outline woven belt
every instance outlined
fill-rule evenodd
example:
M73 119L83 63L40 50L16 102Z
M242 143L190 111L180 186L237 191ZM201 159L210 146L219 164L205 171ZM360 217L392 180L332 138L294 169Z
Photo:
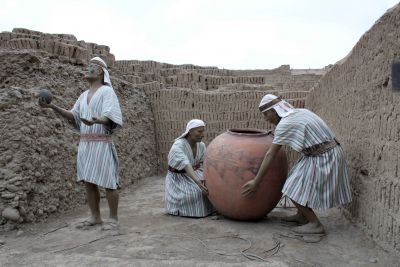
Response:
M80 136L80 140L82 141L86 141L86 142L90 141L105 142L112 142L112 136L107 134L81 134Z
M334 138L333 140L319 144L318 144L302 150L302 153L307 156L317 156L322 154L332 149L337 146L340 146L340 143Z
M172 172L173 173L177 173L181 174L186 172L184 169L180 170L174 168L170 166L168 166L168 171Z
M178 174L186 173L186 171L184 169L180 170L174 168L170 166L168 166L168 171L175 173L180 173ZM198 165L192 166L195 171L199 169L202 166L200 165L204 162L199 162L201 163L196 164Z

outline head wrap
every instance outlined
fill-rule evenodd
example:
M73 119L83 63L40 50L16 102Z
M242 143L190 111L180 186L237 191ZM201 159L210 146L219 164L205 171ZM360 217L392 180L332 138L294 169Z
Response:
M90 60L90 63L97 65L102 68L102 69L104 73L104 83L109 86L112 87L111 81L109 73L107 69L107 64L99 57L95 57Z
M190 130L195 128L205 126L205 122L199 119L191 119L187 124L185 132L179 136L179 137L174 140L177 140L186 137Z
M282 118L287 116L294 112L294 107L290 104L284 100L283 101L280 97L270 94L266 94L262 99L259 105L259 109L262 113L267 111L273 108L277 113Z

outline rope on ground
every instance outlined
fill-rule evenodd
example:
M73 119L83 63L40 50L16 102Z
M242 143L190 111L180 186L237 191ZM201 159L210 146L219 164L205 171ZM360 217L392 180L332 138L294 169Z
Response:
M307 243L317 243L321 241L325 235L326 234L298 234L291 232L287 232L289 233L274 233L273 236L276 239L280 237L281 237L298 240Z
M280 248L281 248L285 245L281 243L279 239L278 239L274 236L273 235L273 239L275 243L275 246L272 248L268 250L266 250L262 253L266 253L271 252L271 255L270 253L269 257L273 256L277 253L279 252Z
M90 244L96 242L100 240L102 240L108 237L117 236L115 235L107 235L97 238L85 243L79 244L78 245L63 249L54 251L52 251L52 253L56 253L63 252L76 249L77 248L89 245Z
M275 255L275 254L279 252L280 248L283 247L283 243L282 245L281 242L275 238L273 238L274 242L275 242L275 246L270 249L264 251L263 253L266 253L271 252L271 254L266 257L271 257ZM266 259L261 257L257 255L246 253L246 250L244 250L243 252L242 250L242 255L251 260L258 260L256 259L263 261L267 261Z
M148 238L152 238L154 239L167 237L178 238L186 238L194 240L198 242L210 252L218 255L225 256L243 256L248 259L253 261L256 260L266 262L269 260L258 255L246 252L251 249L253 245L249 239L235 235L222 236L209 238L207 239L213 239L230 238L239 239L247 242L248 245L238 253L230 253L210 248L202 239L195 237L184 235L160 234L159 235L147 236ZM63 249L54 251L51 253L57 253L69 251L81 247L86 246L90 244L107 238L112 237L130 234L129 232L125 234L107 235L97 238L85 243L79 244L78 245ZM266 257L271 257L278 253L280 249L283 245L277 238L273 237L275 244L272 248L264 251L263 253L267 253L272 252L271 254ZM133 232L137 234L139 232Z
M268 261L267 259L257 255L248 253L246 252L251 249L253 245L251 241L249 239L235 235L224 236L209 238L208 239L234 238L248 242L248 246L240 251L239 253L232 253L222 252L218 250L210 248L202 239L195 237L185 235L181 235L161 234L163 235L158 235L158 237L166 237L183 238L187 238L192 239L197 241L210 252L211 252L218 255L225 256L243 256L250 260L257 260L265 262L269 262ZM273 238L275 244L273 248L264 251L264 253L272 252L271 254L266 257L271 257L277 253L283 245L282 245L280 241L275 238Z
M42 234L41 236L46 236L46 235L57 231L64 228L68 227L68 224L66 223L61 226L55 228L49 231Z

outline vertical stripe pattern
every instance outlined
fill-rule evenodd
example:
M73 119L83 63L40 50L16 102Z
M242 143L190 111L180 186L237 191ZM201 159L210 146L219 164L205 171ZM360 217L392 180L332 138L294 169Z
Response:
M81 140L79 144L77 160L77 180L82 181L89 182L105 188L114 189L118 188L118 158L114 144L109 142L93 141L85 141ZM90 119L93 117L100 117L104 116L110 119L118 127L122 127L122 115L117 97L113 89L108 86L102 86L95 92L88 105L87 100L88 91L82 93L71 111L74 115L76 127L82 134L111 134L112 130L101 124L96 124L88 126L81 122L80 118L85 118Z
M325 209L351 202L351 193L350 182L347 163L342 148L338 146L318 156L307 156L303 155L291 170L282 191L287 196L299 204L315 209ZM276 128L273 144L286 145L299 152L308 147L325 142L330 141L335 137L333 133L323 120L311 111L304 109L296 109L295 113L281 119Z
M184 173L175 173L168 171L165 181L165 204L166 212L170 214L188 217L203 217L213 213L213 207L206 196L202 194L201 190L193 180ZM178 170L183 170L189 163L193 166L203 162L205 153L205 145L203 142L197 143L197 153L194 158L190 145L184 137L175 141L168 155L168 165ZM203 179L203 167L201 163L201 167L197 170L195 172L200 179Z

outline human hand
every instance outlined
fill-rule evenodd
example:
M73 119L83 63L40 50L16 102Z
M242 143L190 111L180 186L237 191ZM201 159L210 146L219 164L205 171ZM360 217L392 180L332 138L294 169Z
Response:
M247 197L252 196L256 192L258 188L258 184L255 179L252 179L242 186L242 190L241 192L243 196Z
M52 93L48 90L44 89L45 90L41 90L38 96L39 100L39 105L43 108L50 108L53 106L49 104L52 102L53 97Z
M51 108L52 106L52 104L48 103L44 97L39 97L38 99L38 103L40 107L45 108Z
M209 194L208 190L205 185L203 181L198 181L197 184L202 191L202 192L204 195L208 195Z
M110 125L111 121L106 117L92 117L92 122L96 124Z
M96 117L92 117L92 121L95 125L96 122L98 124L103 123L99 120L100 119Z
M91 126L96 123L92 120L86 119L84 118L80 118L81 121L85 124L89 126Z

